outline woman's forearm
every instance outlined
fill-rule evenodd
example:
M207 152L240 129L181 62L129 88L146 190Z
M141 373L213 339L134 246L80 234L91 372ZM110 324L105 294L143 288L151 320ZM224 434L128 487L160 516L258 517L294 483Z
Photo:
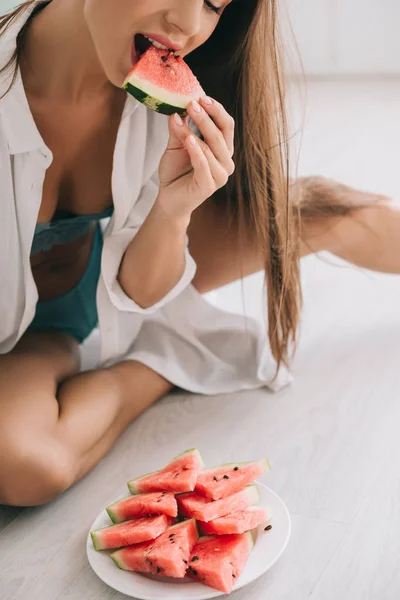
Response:
M156 201L144 223L128 247L121 264L119 275L119 282L125 293L137 304L142 308L147 308L158 302L170 292L180 280L185 271L185 259L186 231L189 224L189 218L174 219L167 215Z

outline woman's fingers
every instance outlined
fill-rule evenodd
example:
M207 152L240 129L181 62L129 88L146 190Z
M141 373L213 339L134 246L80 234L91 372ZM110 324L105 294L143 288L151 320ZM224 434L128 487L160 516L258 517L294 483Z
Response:
M201 98L200 102L202 106L207 113L213 120L223 135L231 156L232 157L234 153L235 123L233 118L218 101L206 96L206 97Z
M230 176L234 170L234 164L232 159L233 151L233 144L232 135L228 135L231 141L228 146L223 133L213 121L206 111L196 102L191 102L188 107L188 114L200 131L203 137L205 142L209 147L216 158ZM221 106L226 118L222 119L225 123L225 132L230 128L228 120L231 119ZM221 119L221 114L218 115Z
M174 143L168 145L170 149L178 145L183 144L189 153L193 169L196 171L196 181L203 186L205 192L209 197L217 189L224 186L227 182L234 169L233 162L229 155L229 152L224 141L222 143L223 147L220 152L224 161L222 163L215 154L215 147L211 148L208 143L202 140L194 134L188 126L186 121L174 115L171 119L170 124L170 128ZM205 112L204 117L217 129ZM203 155L199 158L199 153Z
M209 163L205 154L199 143L199 142L193 134L190 134L185 141L186 148L189 154L194 173L193 179L195 184L200 192L207 198L213 194L215 190L215 183L211 173Z
M232 158L234 151L234 120L226 111L221 104L209 98L200 100L201 104L195 102L191 102L188 107L188 113L199 129L207 143L213 151L218 160L226 167L228 171L232 169L233 165Z

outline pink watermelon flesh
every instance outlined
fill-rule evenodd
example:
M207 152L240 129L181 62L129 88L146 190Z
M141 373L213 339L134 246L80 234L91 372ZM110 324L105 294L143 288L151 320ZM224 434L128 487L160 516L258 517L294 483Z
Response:
M220 500L214 501L195 492L180 495L176 496L180 513L184 516L189 518L193 518L206 522L217 519L231 513L248 508L258 502L259 496L257 488L255 485L247 487L243 490Z
M142 56L128 74L127 79L128 81L134 74L137 79L142 79L147 82L161 88L165 91L173 94L178 93L179 95L200 97L205 94L199 82L183 59L165 50L151 46Z
M209 522L199 522L199 527L202 534L207 535L213 535L240 534L258 527L260 524L268 522L269 518L269 514L267 508L255 506L247 509L229 514Z
M115 523L120 523L124 521L136 518L160 514L164 514L172 517L176 517L178 513L177 503L174 494L170 492L155 492L153 493L143 494L130 497L115 503L106 508L111 520Z
M136 519L91 532L93 544L96 550L112 549L139 543L144 541L151 540L157 537L167 530L169 526L173 523L174 519L165 515L160 515L153 517Z
M164 533L155 540L144 544L140 544L120 549L110 555L119 568L126 570L147 573L176 578L183 578L185 575L191 552L198 539L198 533L196 524L194 520L188 520L171 527Z
M249 532L239 535L228 535L213 537L200 538L192 551L187 572L188 576L201 582L202 583L227 594L231 593L234 586L238 580L249 557L253 544L251 533Z
M241 490L247 485L253 482L270 468L267 459L263 459L259 461L248 463L240 463L224 465L211 469L205 469L199 473L195 487L195 491L211 499L216 500L229 496L236 492Z
M171 463L161 470L128 482L128 487L133 494L161 491L166 491L176 493L188 492L194 490L198 475L203 466L201 456L197 450L193 450L175 458Z

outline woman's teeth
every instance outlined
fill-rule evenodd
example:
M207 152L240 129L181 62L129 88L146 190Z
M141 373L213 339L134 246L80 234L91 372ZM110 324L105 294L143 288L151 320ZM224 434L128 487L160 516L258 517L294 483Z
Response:
M160 43L145 35L143 36L150 41L156 48L168 50L168 48Z

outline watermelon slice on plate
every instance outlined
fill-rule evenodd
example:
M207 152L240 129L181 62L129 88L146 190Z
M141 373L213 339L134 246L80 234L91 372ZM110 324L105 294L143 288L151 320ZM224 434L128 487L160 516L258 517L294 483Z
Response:
M179 455L175 458L164 468L159 471L137 478L128 482L128 487L132 494L137 494L149 492L166 491L177 493L192 491L194 490L200 470L205 466L199 451L196 449L191 449Z
M165 515L161 515L153 517L136 519L90 532L94 548L97 550L111 549L138 543L156 538L168 529L174 519Z
M250 485L243 490L220 500L214 501L195 492L182 494L177 496L177 500L180 514L185 517L192 518L207 522L237 511L245 509L255 504L259 501L259 492L256 485Z
M194 547L189 561L188 576L202 582L204 584L228 594L232 592L234 586L238 580L247 562L254 545L252 533L249 531L240 535L235 535L213 536L200 538Z
M256 528L257 527L262 524L266 524L270 518L268 507L252 506L246 509L229 514L209 522L199 522L198 525L201 533L205 535L216 535L237 534L241 534Z
M145 573L151 573L162 576L177 578L184 578L191 552L198 539L198 532L195 520L189 520L172 526L155 540L142 544L130 546L118 550L110 555L112 559L120 569Z
M189 67L181 57L177 56L171 51L157 48L151 45L139 59L129 73L123 84L124 89L147 107L162 114L169 115L176 113L185 115L188 104L193 100L198 100L206 94Z
M242 489L247 485L253 482L270 469L269 460L265 458L258 461L243 463L233 463L205 469L200 472L196 482L195 491L214 500L218 500L231 495L236 492Z
M172 517L176 517L178 513L177 503L173 492L153 492L129 497L109 505L106 509L113 523L120 523L131 519L148 516L147 517L159 514L164 514Z

